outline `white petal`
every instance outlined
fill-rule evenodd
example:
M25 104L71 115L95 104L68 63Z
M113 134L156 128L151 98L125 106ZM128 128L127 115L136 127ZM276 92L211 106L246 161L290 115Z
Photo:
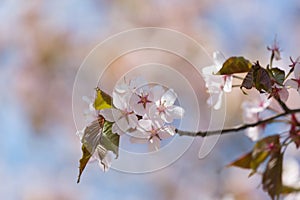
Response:
M165 113L161 113L161 118L163 121L167 123L171 123L174 119L171 113L166 110Z
M160 139L157 137L152 137L149 141L148 148L149 152L156 151L158 151L160 147Z
M289 79L285 82L285 86L288 88L291 88L298 89L298 84L295 80Z
M124 98L128 95L121 95L115 92L113 92L113 105L117 108L123 110L125 110L127 108L128 102L126 102L126 98Z
M106 120L110 122L114 122L115 120L113 112L113 109L109 109L111 108L107 109L100 110L100 115L102 115Z
M138 121L138 124L143 130L147 131L151 131L152 129L152 121L150 120L146 120L142 119Z
M110 170L109 169L111 166L112 161L115 156L115 154L111 151L107 151L106 155L105 156L101 161L99 158L99 165L102 169L104 171Z
M162 102L166 102L165 103L166 106L170 106L173 105L177 97L177 96L173 89L169 89L165 94L164 93L161 99Z
M289 94L288 90L284 87L285 88L280 89L278 93L280 97L280 99L284 102L286 102L289 96Z
M182 107L176 106L170 106L172 107L168 107L168 111L169 111L173 118L174 119L179 119L183 117L184 113L184 109Z
M129 86L130 85L125 84L127 83L122 82L118 84L117 84L114 89L114 93L115 92L119 94L123 94L126 93L130 91Z
M158 115L159 117L159 113L157 109L157 105L155 104L153 104L149 109L148 114L149 112L149 118L152 119L153 118L157 118Z
M203 68L202 69L203 76L212 75L217 72L217 70L215 66L213 64L212 66L208 66Z
M231 76L226 76L226 80L224 84L224 87L223 88L224 92L231 92L232 90L232 83L233 77Z
M136 115L134 114L130 114L126 117L128 118L129 126L132 128L136 128L138 121L138 119Z
M150 136L150 133L149 132L145 132L144 130L137 129L133 131L128 133L129 135L133 137L142 139L146 139L148 140Z
M127 118L126 120L126 116L121 117L119 120L118 119L115 123L121 131L125 132L130 128Z
M215 93L210 95L209 100L208 98L207 103L209 106L213 106L214 109L217 110L221 108L222 102L222 98L223 92L218 92L220 93Z
M148 143L149 139L148 141L148 138L142 138L134 137L130 137L130 142L133 143L140 144L144 144Z
M130 88L133 90L137 90L135 89L143 87L147 85L148 85L148 83L143 77L139 76L136 78L131 80L129 86L130 84Z
M221 69L223 65L223 64L225 61L226 60L224 56L221 52L217 51L213 53L213 56L214 62L216 66L217 71L215 73Z
M164 88L162 86L158 85L154 86L151 90L151 91L153 98L152 100L155 102L160 100L162 96L165 92Z
M260 127L251 127L246 130L246 134L252 141L256 141L261 137L262 133L262 131Z
M166 139L171 137L175 135L175 128L171 126L165 126L159 133L160 140L161 139Z
M112 132L117 134L121 136L122 135L126 132L124 132L122 131L116 123L115 122L112 126Z
M295 66L294 71L294 75L296 79L300 79L300 63L297 63Z

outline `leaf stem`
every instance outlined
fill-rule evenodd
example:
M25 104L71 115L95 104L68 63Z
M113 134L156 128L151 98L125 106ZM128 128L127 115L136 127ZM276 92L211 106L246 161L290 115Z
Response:
M244 80L244 78L234 75L233 74L233 78L239 79L240 80Z

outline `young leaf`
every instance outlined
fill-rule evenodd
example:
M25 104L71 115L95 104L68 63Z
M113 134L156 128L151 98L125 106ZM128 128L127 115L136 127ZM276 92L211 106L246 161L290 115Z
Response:
M283 156L280 150L275 153L273 153L271 157L263 174L262 182L263 186L263 190L267 192L272 199L272 200L279 199L279 197L282 192L282 162Z
M258 91L262 93L263 92L270 92L270 91L272 88L272 82L269 74L268 71L260 66L259 62L258 62L252 67L254 68L253 75L253 79L255 87Z
M281 189L281 194L285 194L286 195L292 193L300 192L300 188L296 188L291 186L287 186L283 185Z
M257 169L267 158L275 149L276 151L279 145L280 147L279 135L272 135L274 136L269 136L262 139L257 142L254 147L252 153L251 170L252 168L253 172L256 172Z
M112 127L113 123L111 122L105 121L104 124L102 132L101 140L100 144L107 150L109 150L113 152L117 156L118 156L119 140L119 135L112 132Z
M272 88L272 83L271 78L267 70L261 67L259 63L260 62L256 62L254 66L253 64L252 67L250 71L249 71L244 79L240 88L243 92L244 94L243 88L250 89L254 86L259 92L270 92Z
M79 174L78 182L80 181L80 177L85 167L85 166L89 159L88 155L90 157L95 154L95 155L99 157L100 161L102 162L105 156L109 150L116 154L117 157L118 155L119 139L119 135L114 133L112 133L112 127L113 123L111 122L105 121L105 120L101 115L98 119L93 121L90 125L85 128L84 134L82 138L82 143L84 148L83 155L82 159L80 161ZM88 158L88 159L83 159L84 158Z
M96 110L100 110L108 108L111 108L112 98L107 94L101 90L97 86L96 91L96 97L93 105Z
M242 156L236 160L226 166L233 166L242 168L246 169L250 169L251 168L250 166L252 158L252 152L250 152Z
M223 64L222 68L217 73L217 75L227 75L237 73L243 73L248 72L251 70L251 66L252 66L251 62L243 57L230 57L230 58L226 60Z
M285 79L285 71L282 70L278 68L270 68L272 69L268 69L268 70L272 76L275 81L280 85L283 85L283 83Z
M78 184L80 181L81 176L86 166L92 155L91 155L90 151L88 151L86 147L84 146L86 145L82 145L82 158L80 160L79 173L77 181Z

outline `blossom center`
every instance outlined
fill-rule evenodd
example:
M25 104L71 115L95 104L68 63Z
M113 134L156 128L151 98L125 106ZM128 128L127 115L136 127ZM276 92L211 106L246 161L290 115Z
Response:
M145 110L146 108L147 103L150 103L153 102L148 99L149 94L148 96L148 94L146 95L141 94L143 95L139 95L140 101L139 100L138 104L142 104Z
M165 105L164 105L166 101L161 102L160 100L160 103L158 107L157 108L157 109L159 113L159 114L164 113L165 113L166 107Z

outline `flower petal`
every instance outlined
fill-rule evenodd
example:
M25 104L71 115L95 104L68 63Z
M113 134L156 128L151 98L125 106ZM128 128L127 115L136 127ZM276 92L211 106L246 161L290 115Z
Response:
M175 135L175 128L171 126L165 126L159 133L160 140L161 139L166 139L171 137Z
M224 87L223 88L224 92L231 92L232 90L232 84L233 76L227 76L227 75L224 77L225 79Z
M152 129L152 121L150 120L146 120L142 119L138 121L139 128L140 126L143 130L147 131L151 131Z
M173 89L169 89L166 93L164 93L161 99L162 103L163 103L164 101L166 106L170 106L173 105L177 97L177 96Z
M162 86L158 85L154 86L151 90L152 95L152 99L154 102L159 101L165 92L164 88Z
M213 54L213 57L215 65L217 71L215 73L221 69L223 65L223 64L225 61L226 60L224 55L219 51L215 51Z
M298 88L298 84L295 80L289 79L285 82L285 86L288 88L293 88L297 90Z
M159 138L155 136L156 137L152 137L149 141L148 148L149 152L156 151L158 151L160 147L160 140Z
M280 99L284 102L286 102L289 96L289 94L288 90L284 87L280 89L278 93L280 97Z
M113 109L110 108L106 109L100 110L100 115L102 115L106 120L110 122L114 122L115 120L113 112Z
M179 119L183 117L184 113L185 112L183 108L178 106L170 106L172 107L168 107L168 110L171 115L172 115L173 119Z
M128 123L131 128L136 128L138 121L138 119L136 115L134 114L130 114L126 117L128 118Z

